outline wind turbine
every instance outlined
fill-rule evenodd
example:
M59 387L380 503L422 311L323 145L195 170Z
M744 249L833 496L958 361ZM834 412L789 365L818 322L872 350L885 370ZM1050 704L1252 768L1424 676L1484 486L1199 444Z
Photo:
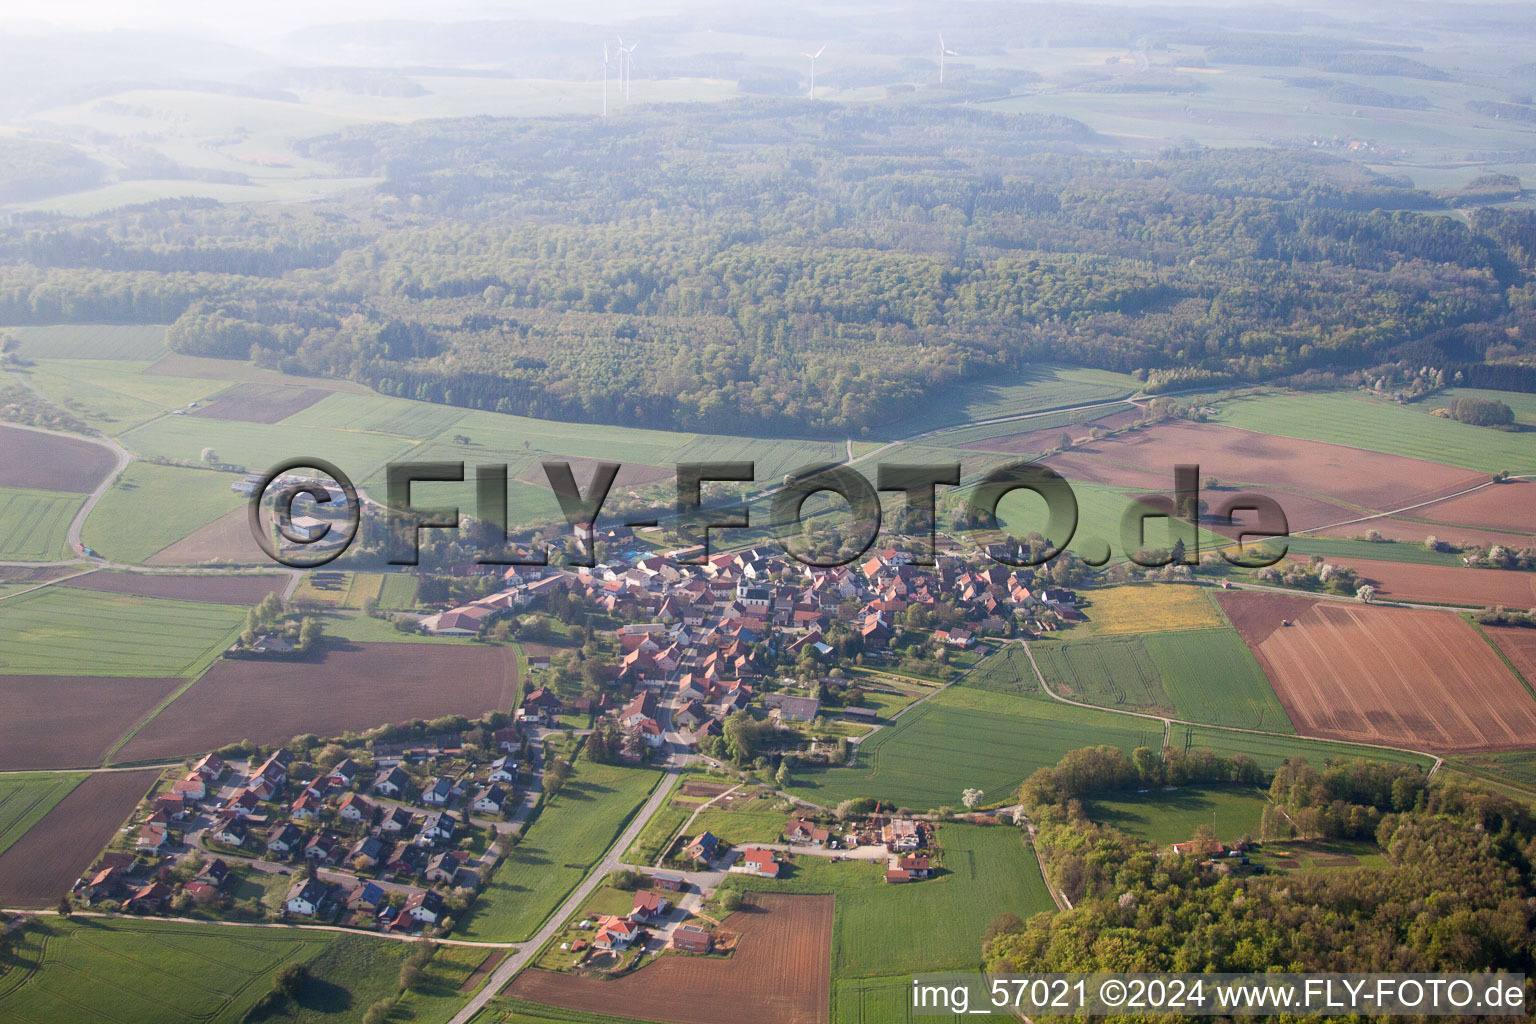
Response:
M608 114L608 74L610 57L606 41L603 45L603 82L602 105L602 114L605 118Z
M814 100L815 78L815 67L816 61L826 49L826 45L824 45L814 54L802 52L802 56L810 58L811 64L809 99Z
M629 96L629 83L632 70L632 54L637 46L638 42L625 46L622 36L618 36L619 69L620 77L620 94L627 103Z
M945 47L942 33L939 33L939 84L942 85L944 81L945 55L958 56L956 52Z

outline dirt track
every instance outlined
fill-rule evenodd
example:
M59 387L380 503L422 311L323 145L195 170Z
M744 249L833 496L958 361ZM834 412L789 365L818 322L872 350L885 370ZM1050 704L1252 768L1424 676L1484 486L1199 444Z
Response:
M52 908L122 825L159 773L158 768L141 771L96 773L88 777L0 857L0 906L30 909Z
M1300 735L1390 744L1443 753L1512 748L1529 745L1536 736L1536 704L1487 643L1461 618L1448 612L1377 607L1321 600L1305 608L1291 595L1222 594L1222 604L1254 650ZM1292 626L1279 627L1281 618L1291 618Z
M533 970L524 971L502 994L567 1009L683 1024L714 1024L726 1018L736 1024L822 1024L828 1019L830 996L830 944L833 910L833 896L753 894L721 927L740 936L737 950L727 959L666 954L633 974L611 981Z
M386 724L456 714L476 716L491 710L510 710L519 698L515 649L478 644L358 643L327 641L323 658L289 661L273 659L220 660L191 688L144 727L116 756L123 762L191 755L242 739L277 744L305 732L329 736Z

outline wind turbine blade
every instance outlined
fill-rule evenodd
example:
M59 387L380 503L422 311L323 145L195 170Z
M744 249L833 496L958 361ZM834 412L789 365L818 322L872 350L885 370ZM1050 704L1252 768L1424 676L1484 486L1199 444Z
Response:
M824 46L820 48L815 55L815 58L819 58L826 48L825 44Z

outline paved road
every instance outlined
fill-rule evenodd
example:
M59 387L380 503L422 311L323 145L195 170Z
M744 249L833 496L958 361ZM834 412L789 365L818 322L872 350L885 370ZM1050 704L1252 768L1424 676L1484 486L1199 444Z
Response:
M651 818L669 798L673 782L683 766L675 764L669 767L650 797L609 849L603 858L560 906L549 917L537 933L515 953L509 955L497 968L478 994L452 1018L450 1024L466 1024L514 977L522 970L611 872L623 868L622 856Z

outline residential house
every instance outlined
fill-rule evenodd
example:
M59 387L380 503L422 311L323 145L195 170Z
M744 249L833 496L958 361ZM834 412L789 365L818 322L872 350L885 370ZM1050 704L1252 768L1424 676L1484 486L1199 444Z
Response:
M295 915L314 917L328 897L329 886L317 878L296 880L288 895L285 906L288 912Z
M337 815L342 821L367 823L372 821L378 809L365 798L355 793L348 792L337 805Z
M170 844L167 831L162 825L150 824L141 828L136 839L135 848L136 852L143 852L158 853Z
M696 925L684 924L674 930L671 940L671 948L678 951L697 954L709 954L713 948L713 937L712 933Z
M771 715L784 721L807 722L811 721L819 714L820 702L816 698L793 696L777 693L764 695L763 704L772 710Z
M424 925L436 924L445 912L445 904L441 894L431 890L413 893L407 900L401 910L402 916L407 916Z
M373 791L382 796L396 798L408 790L411 780L409 774L397 764L380 776L373 784Z
M926 878L931 876L931 863L929 857L914 855L892 857L892 867L907 872L909 878Z
M355 870L365 870L386 862L389 848L385 840L375 836L365 836L352 846L346 857L346 863Z
M414 823L414 817L408 809L396 806L388 809L382 818L379 825L380 830L387 833L399 834L409 830Z
M424 805L439 807L446 805L453 796L455 788L454 781L446 777L440 777L429 781L423 789L421 800Z
M471 807L476 811L487 814L500 814L507 799L507 793L498 785L493 784L482 789L474 796Z
M434 814L428 815L422 826L419 837L435 844L451 842L458 825L458 820L455 814L445 811Z
M751 874L759 877L772 878L778 877L780 865L776 860L773 851L760 848L747 848L743 853L740 863L731 867L730 871Z
M705 831L695 838L685 849L685 856L695 861L706 862L713 859L719 846L719 840L712 833Z
M610 951L627 950L640 933L640 927L624 918L613 916L606 916L599 919L597 931L593 940L593 946L598 949Z
M563 711L563 705L559 698L548 687L539 687L527 695L521 704L526 717L531 717L550 722Z
M290 856L303 845L303 832L295 824L284 822L274 826L269 833L266 847L269 853L285 857Z
M654 889L672 892L682 892L686 887L686 881L681 877L672 875L658 874L651 876L651 882Z
M672 905L669 901L653 891L636 891L628 918L632 923L643 924L653 922L665 917Z
M238 848L243 846L249 834L249 828L244 815L238 812L231 812L220 816L210 828L209 833L214 840L229 846Z
M339 862L344 854L345 848L339 836L326 830L315 834L304 844L303 853L305 859L320 864L330 865Z
M785 824L782 834L787 844L800 845L825 846L830 837L829 831L816 825L812 822L801 819L794 819Z
M158 913L163 911L173 892L169 886L158 880L133 890L122 902L123 909L131 913Z
M488 779L492 782L498 782L515 783L519 770L519 762L508 755L495 759L491 764Z

